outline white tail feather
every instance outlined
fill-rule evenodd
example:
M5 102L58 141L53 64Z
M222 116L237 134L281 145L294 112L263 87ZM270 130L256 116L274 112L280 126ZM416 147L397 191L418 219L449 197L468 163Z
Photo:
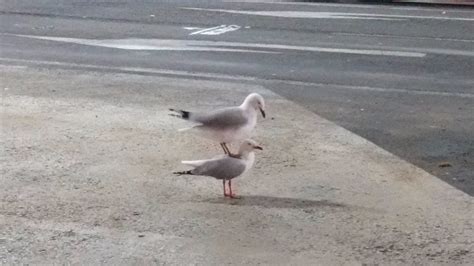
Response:
M208 162L221 159L227 156L228 155L217 155L210 159L199 160L185 161L181 161L182 164L187 165L193 167L197 167L202 165Z
M188 127L186 128L178 129L178 132L181 132L189 130L193 128L194 127Z
M196 160L192 161L181 161L182 164L187 165L193 167L197 167L205 163L210 160Z
M190 127L179 129L177 130L180 132L186 131L202 125L203 124L198 123L194 123L194 125Z

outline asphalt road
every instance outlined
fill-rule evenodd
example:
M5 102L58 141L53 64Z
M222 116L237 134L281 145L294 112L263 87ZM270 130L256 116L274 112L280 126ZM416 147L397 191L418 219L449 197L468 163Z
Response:
M474 195L474 36L474 13L473 9L382 6L294 3L264 3L260 1L221 3L217 1L138 1L1 1L1 63L5 65L33 65L45 68L89 68L105 72L132 72L144 75L162 75L175 76L196 74L196 79L230 79L239 77L248 83L261 85L342 126L371 141L390 152L422 168L470 195Z

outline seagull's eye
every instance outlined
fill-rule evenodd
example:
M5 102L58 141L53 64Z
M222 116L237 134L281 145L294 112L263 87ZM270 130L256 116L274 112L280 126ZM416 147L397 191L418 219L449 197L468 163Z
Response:
M251 144L252 143L248 143L249 147Z

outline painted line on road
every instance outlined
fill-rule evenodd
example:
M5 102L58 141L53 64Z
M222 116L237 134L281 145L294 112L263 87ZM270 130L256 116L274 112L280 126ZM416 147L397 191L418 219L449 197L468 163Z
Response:
M408 57L420 58L425 57L427 53L447 55L466 56L474 57L474 51L469 51L449 49L427 48L411 48L385 47L387 50L380 49L376 46L365 46L354 48L335 48L316 46L303 46L276 44L248 43L219 41L191 40L155 39L84 39L61 37L35 36L29 35L20 35L0 34L5 35L60 42L79 44L91 46L130 50L169 51L181 51L228 52L274 54L280 54L282 50L328 53L334 53L364 55L379 56L385 56ZM334 45L329 43L323 45L328 46Z
M459 42L474 43L474 40L470 39L447 38L443 37L434 37L412 36L396 35L382 34L378 34L360 33L338 32L334 32L330 35L350 36L374 37L391 38L410 39L427 40L446 41L455 42Z
M372 5L351 3L350 6L343 4L331 3L309 2L277 2L269 0L264 0L258 1L256 0L252 3L259 3L275 5L284 5L307 6L331 7L342 8L347 8L374 9L401 10L408 11L419 11L426 12L439 13L439 10L429 7L414 7L387 5ZM460 9L454 10L450 8L449 13L453 14L460 13L471 13L471 11L459 10ZM248 3L248 2L236 0L229 0L226 2L237 3Z
M197 27L183 27L183 29L190 30L198 30L203 28Z
M221 26L217 26L209 28L200 29L197 31L190 34L190 35L197 34L202 33L200 32L207 31L217 29L224 27L226 26L224 25L219 25Z
M454 17L432 16L408 15L373 14L367 13L336 12L325 12L303 11L250 11L242 10L220 9L210 9L200 8L184 7L181 9L191 10L206 11L227 13L236 14L260 16L280 17L289 18L301 18L324 19L341 19L364 20L398 20L419 19L442 20L465 21L474 21L474 18L462 17Z
M233 75L214 73L194 72L177 70L173 70L149 68L125 67L115 67L85 64L69 63L65 62L51 61L34 60L7 58L0 58L0 65L4 67L11 67L12 63L43 65L91 70L97 70L121 72L140 74L173 75L177 76L201 78L217 79L237 81L262 82L271 83L279 82L287 84L294 85L317 87L329 87L333 89L380 92L385 93L395 93L417 95L467 98L474 99L474 94L468 93L463 93L440 91L428 91L388 88L361 86L330 84L312 82L296 81L279 79L275 78L267 79L241 75Z
M172 51L195 51L218 52L229 52L252 53L275 54L280 53L273 51L255 50L250 47L241 46L237 48L228 46L227 48L222 45L216 44L219 42L205 41L179 40L153 39L105 39L101 40L97 39L84 39L60 37L34 36L30 35L23 35L7 34L1 33L0 35L4 35L51 41L70 43L85 45L90 46L110 48L127 50Z
M37 36L27 35L18 35L2 34L5 35L52 41L72 43L92 46L113 48L131 50L161 50L196 51L214 51L237 52L272 53L280 53L270 50L286 50L333 53L384 56L411 57L418 58L425 57L427 53L419 52L374 49L333 48L312 46L301 46L274 44L248 43L216 41L192 40L147 39L104 39L100 40L94 39L84 39L60 37ZM265 50L252 50L255 49L267 49Z
M199 30L191 33L188 35L194 35L198 34L203 35L218 35L229 32L234 31L235 31L241 28L240 26L236 25L220 25L220 26L202 29Z
M457 97L464 98L474 98L474 94L466 93L458 93L438 91L432 91L410 90L406 89L386 88L375 87L363 86L345 85L339 84L329 84L309 82L295 81L284 80L280 80L280 81L288 84L306 86L329 87L335 89L355 90L362 91L368 91L390 93L397 93L418 95L437 96Z

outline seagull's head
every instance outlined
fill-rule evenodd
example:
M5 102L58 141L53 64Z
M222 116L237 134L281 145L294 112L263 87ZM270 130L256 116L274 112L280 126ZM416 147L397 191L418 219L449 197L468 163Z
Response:
M253 140L249 139L246 139L241 145L239 150L239 154L242 154L251 152L256 149L259 150L263 150L263 148L262 147L258 145L258 143Z
M246 105L256 110L260 110L260 111L262 115L264 119L265 117L265 103L263 98L260 94L256 93L250 93L246 98L244 102L244 105Z

